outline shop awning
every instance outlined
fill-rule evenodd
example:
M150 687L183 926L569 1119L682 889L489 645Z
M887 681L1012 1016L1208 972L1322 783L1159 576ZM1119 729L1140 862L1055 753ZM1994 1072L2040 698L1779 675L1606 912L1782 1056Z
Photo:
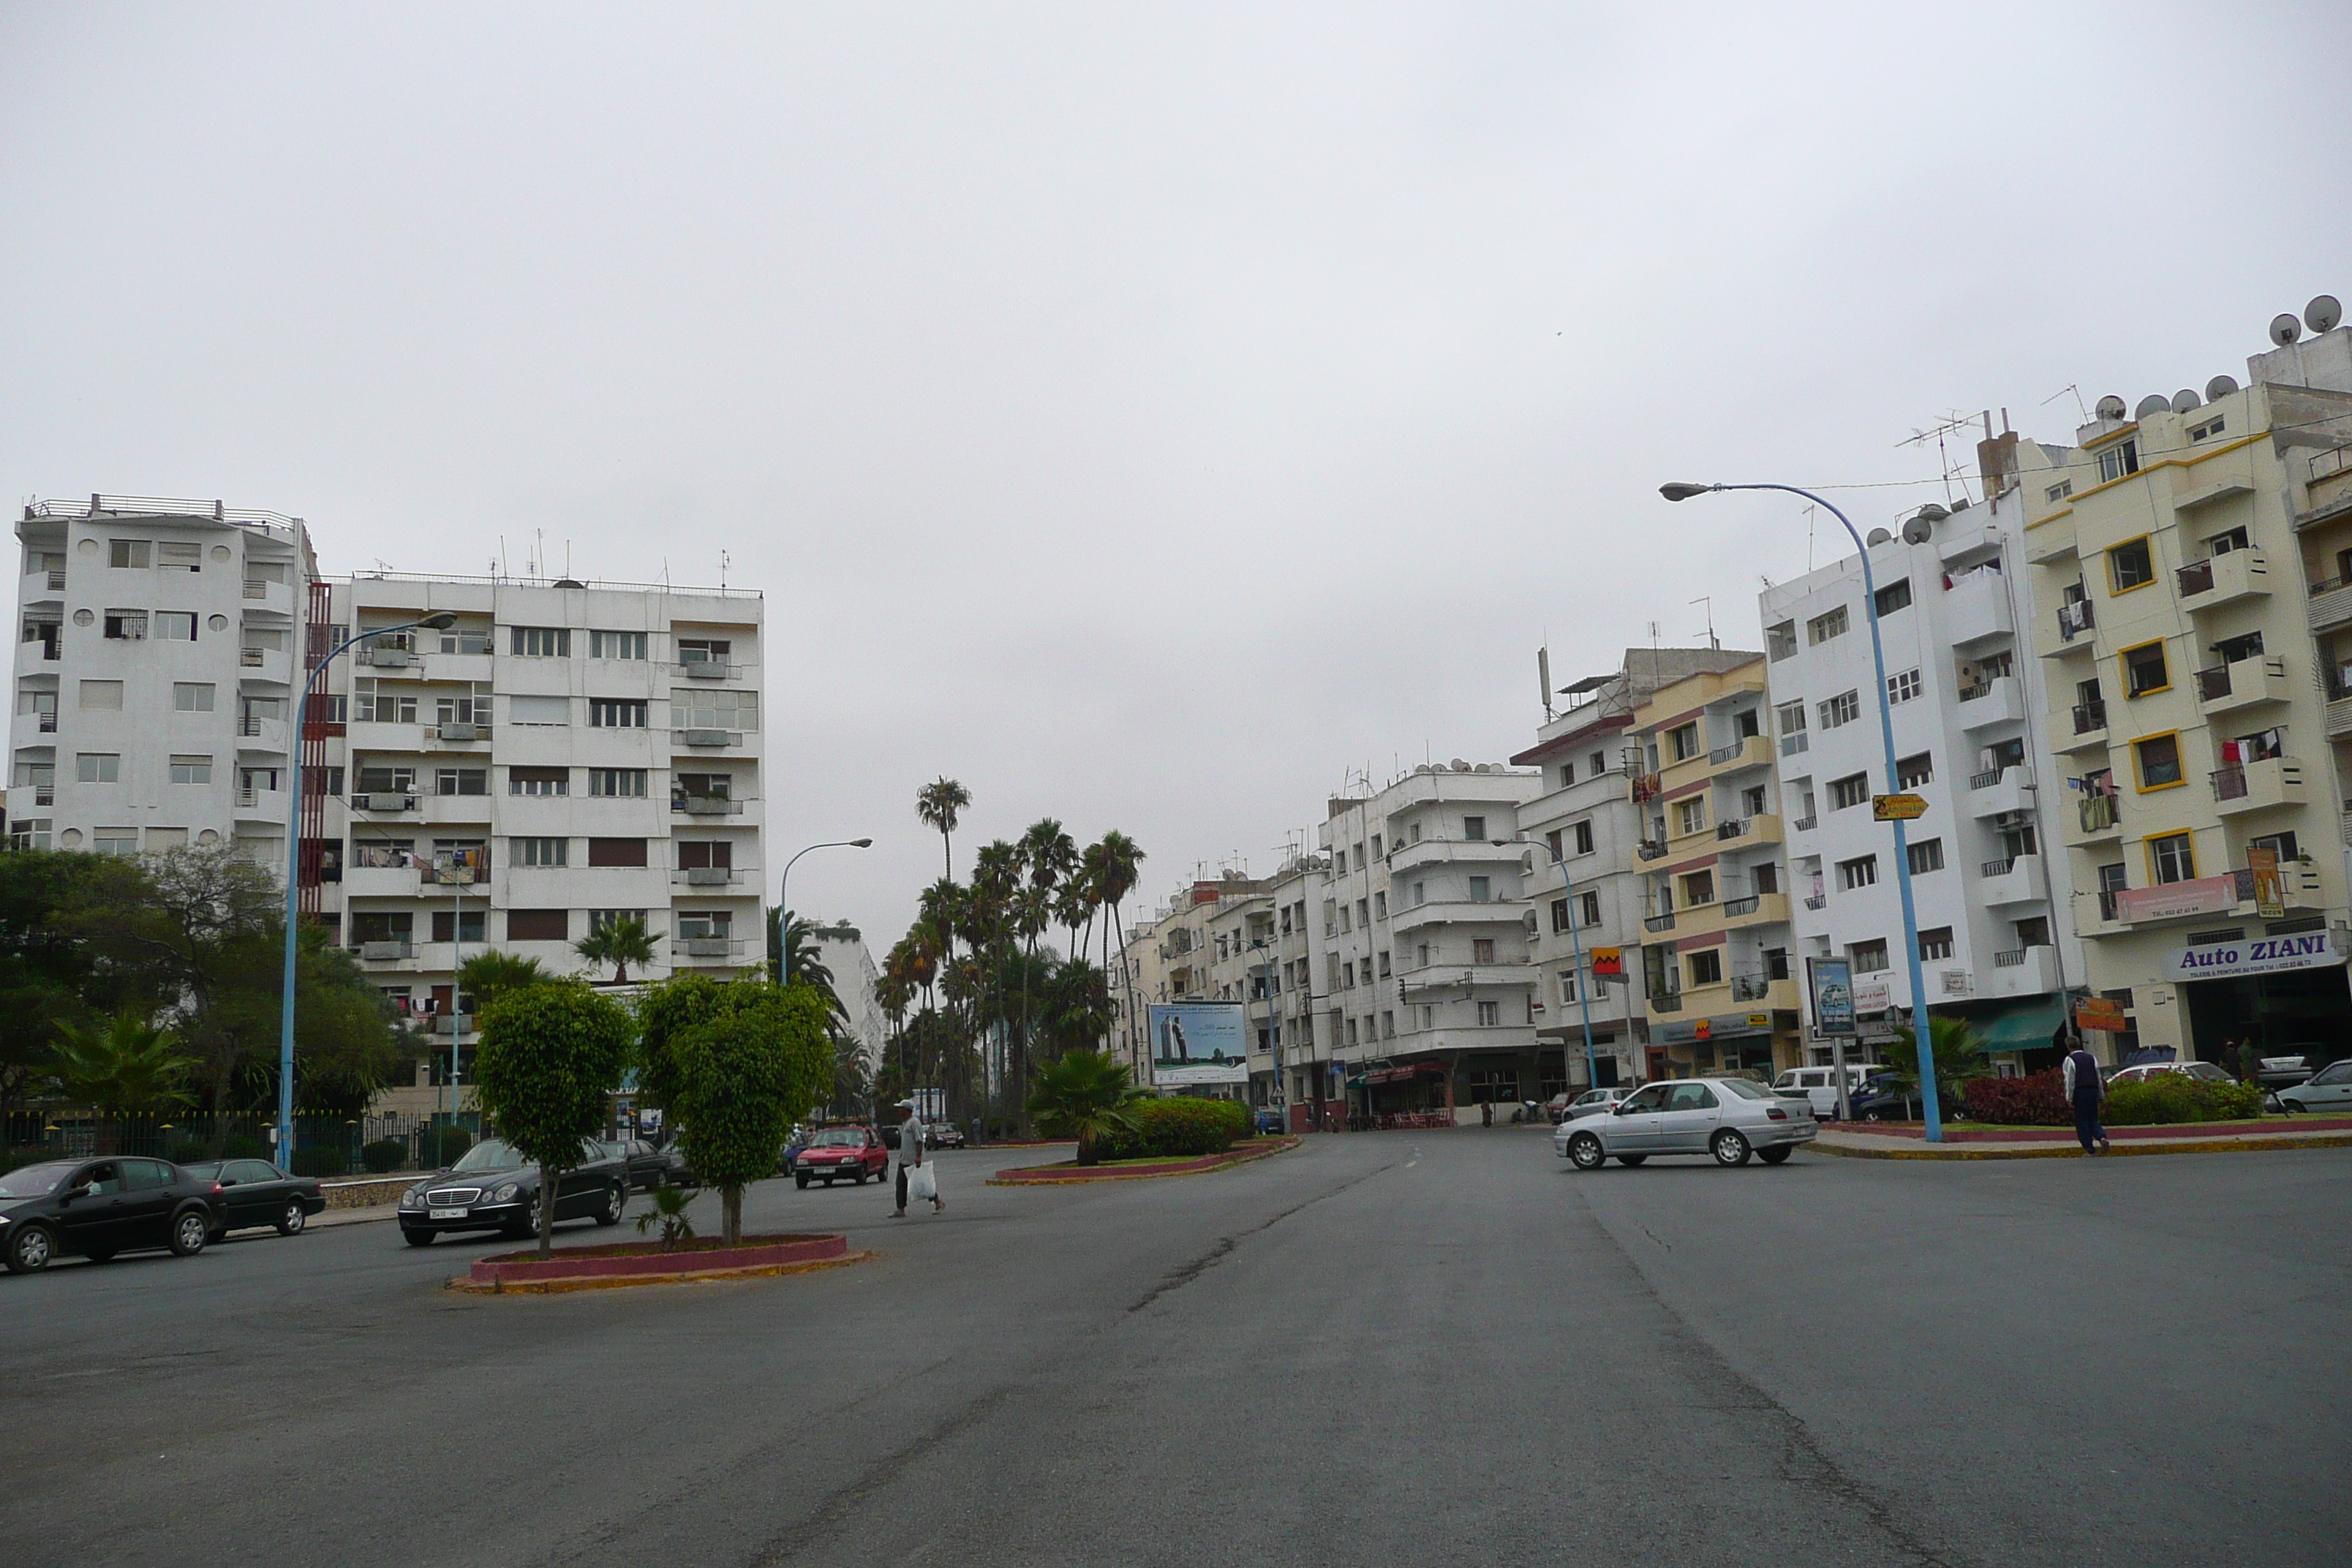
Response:
M2062 1023L2062 1010L2057 1003L2035 1003L1970 1021L1975 1032L1985 1040L1987 1052L1995 1053L2050 1048L2053 1035Z

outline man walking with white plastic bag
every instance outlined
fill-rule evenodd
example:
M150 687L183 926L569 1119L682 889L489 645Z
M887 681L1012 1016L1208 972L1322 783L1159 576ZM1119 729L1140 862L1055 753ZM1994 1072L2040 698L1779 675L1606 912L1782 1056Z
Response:
M908 1116L900 1125L896 1194L897 1203L892 1217L905 1217L908 1197L929 1198L936 1214L944 1208L944 1201L938 1194L935 1170L927 1159L925 1125L912 1101L908 1101Z

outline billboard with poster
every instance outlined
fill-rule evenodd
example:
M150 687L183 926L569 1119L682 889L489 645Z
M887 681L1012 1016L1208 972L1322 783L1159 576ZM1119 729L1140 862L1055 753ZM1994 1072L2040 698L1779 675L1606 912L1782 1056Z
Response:
M1157 1087L1243 1085L1248 1083L1248 1050L1252 1034L1244 1005L1238 1003L1150 1004L1146 1013L1152 1046L1152 1080Z

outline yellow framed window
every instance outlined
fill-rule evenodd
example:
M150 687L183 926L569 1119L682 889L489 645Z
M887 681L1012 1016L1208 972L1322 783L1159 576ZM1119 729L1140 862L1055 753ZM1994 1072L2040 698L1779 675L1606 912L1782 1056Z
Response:
M2159 639L2120 650L2118 655L2124 688L2128 697L2136 698L2168 690L2170 686L2168 662L2163 641Z
M2112 593L2121 595L2147 585L2154 581L2156 574L2151 541L2147 535L2112 546L2105 552Z
M2191 834L2183 832L2150 837L2147 842L2151 886L2195 879L2196 870Z
M2180 742L2177 732L2168 732L2134 741L2133 751L2138 790L2143 793L2180 786L2186 782Z

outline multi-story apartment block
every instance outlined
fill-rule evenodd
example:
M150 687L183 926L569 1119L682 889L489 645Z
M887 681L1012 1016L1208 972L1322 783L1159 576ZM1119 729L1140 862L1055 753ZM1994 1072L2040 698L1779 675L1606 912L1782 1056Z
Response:
M316 565L300 520L208 503L92 496L88 503L45 501L26 506L18 529L24 558L12 745L12 837L19 845L123 855L220 844L272 868L285 866L291 684L301 610Z
M1120 997L1121 1020L1114 1025L1114 1041L1121 1043L1139 1085L1152 1083L1147 1014L1150 1005L1181 1002L1248 1002L1255 979L1249 942L1254 934L1262 941L1272 923L1271 897L1265 883L1229 870L1215 879L1197 879L1161 906L1150 921L1129 931L1115 967L1118 987L1132 987L1132 1001ZM1234 1098L1235 1091L1224 1086L1194 1086L1182 1091ZM1263 998L1251 1008L1251 1035L1265 1027Z
M1543 787L1541 774L1493 764L1423 765L1368 796L1330 799L1318 838L1328 859L1328 889L1319 914L1323 972L1318 977L1329 1058L1343 1061L1363 1084L1370 1111L1402 1108L1411 1101L1465 1109L1535 1096L1542 1084L1534 1036L1535 973L1530 959L1527 886L1533 866L1517 833L1517 811Z
M1869 547L1876 601L1867 595L1859 558L1849 558L1760 595L1793 894L1792 922L1799 956L1846 955L1853 962L1858 1009L1889 1026L1913 1007L1891 825L1874 820L1871 797L1889 792L1868 617L1875 616L1885 650L1900 791L1922 795L1929 810L1907 829L1922 973L1931 1008L1967 1018L2005 1066L2040 1068L2067 1009L2066 986L2084 983L2082 950L2070 927L2069 868L2056 847L2048 783L2057 777L2031 649L2018 641L2036 622L2035 600L2022 563L2024 503L2013 487L1980 506L1961 501L1921 544L1886 537Z
M1643 863L1635 857L1647 827L1643 809L1632 800L1626 774L1646 772L1628 737L1637 709L1658 689L1702 671L1737 668L1754 656L1712 648L1632 648L1613 673L1586 678L1563 689L1571 706L1539 727L1536 745L1510 761L1541 773L1543 789L1517 810L1518 837L1532 847L1528 900L1537 922L1529 953L1537 973L1536 1012L1542 1080L1579 1089L1635 1081L1642 1077L1649 1027L1635 957L1643 942ZM1595 951L1618 954L1615 973L1593 974ZM1589 1013L1592 1060L1587 1061L1586 1031Z
M1778 1069L1804 1060L1792 958L1783 826L1769 718L1764 655L1749 652L1731 668L1701 672L1657 689L1637 709L1630 733L1642 751L1643 769L1631 778L1629 795L1647 818L1647 832L1635 855L1646 868L1643 971L1649 1038L1643 1077L1685 1076L1717 1068Z
M1333 1125L1345 1112L1328 1050L1318 1050L1316 1018L1315 973L1320 950L1311 924L1327 894L1327 863L1320 856L1293 853L1265 883L1271 907L1252 923L1249 952L1249 997L1252 1012L1251 1102L1256 1107L1286 1110L1295 1131Z
M2120 398L2105 397L2071 447L2021 440L1988 443L1987 467L2017 476L2027 508L2026 555L2035 570L2033 637L2053 712L2053 742L2072 790L2061 834L2074 869L2075 928L2084 935L2091 987L2124 1008L2124 1030L2094 1034L2095 1049L2164 1049L2215 1060L2225 1038L2248 1034L2273 1053L2310 1044L2328 1057L2352 1052L2344 961L2347 906L2336 737L2351 726L2329 700L2344 689L2334 638L2352 614L2343 602L2344 560L2328 552L2352 547L2342 479L2352 431L2352 348L2340 327L2249 361L2251 386L2218 376L2200 395L2148 395L2130 413Z

